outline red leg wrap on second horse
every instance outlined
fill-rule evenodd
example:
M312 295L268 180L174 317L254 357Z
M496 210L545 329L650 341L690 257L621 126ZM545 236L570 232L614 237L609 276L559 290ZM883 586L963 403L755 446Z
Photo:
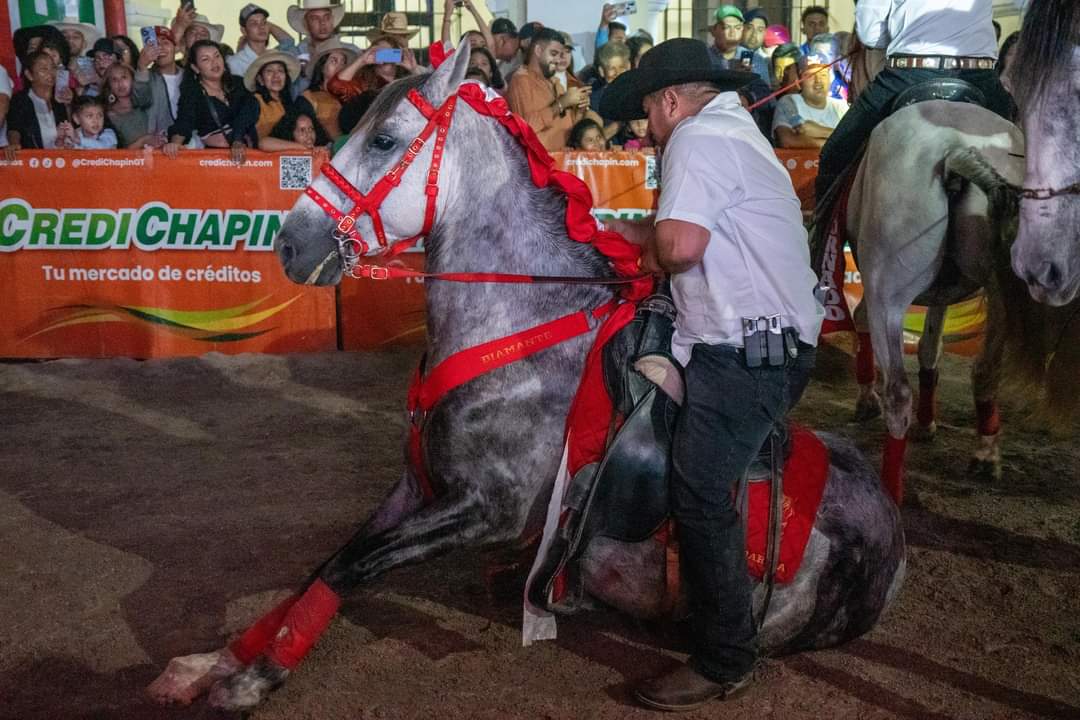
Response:
M907 442L906 438L894 438L890 434L887 438L883 456L882 483L886 491L899 507L902 503L904 484L904 459Z
M290 670L294 669L306 655L325 630L340 606L341 598L327 585L321 580L316 580L289 610L275 637L266 653L267 658L279 665Z
M919 393L917 415L917 421L922 427L927 427L933 423L936 417L936 395L939 379L939 373L937 369L919 369Z
M858 343L856 354L856 378L859 385L871 385L875 380L875 365L871 337L869 333L861 332L857 333Z
M996 435L1000 430L1001 425L999 412L997 404L994 400L976 402L977 422L977 431L982 436L989 436Z
M229 649L232 653L242 664L247 665L254 661L274 638L285 619L287 613L299 598L299 595L292 595L285 599L262 617L229 645Z

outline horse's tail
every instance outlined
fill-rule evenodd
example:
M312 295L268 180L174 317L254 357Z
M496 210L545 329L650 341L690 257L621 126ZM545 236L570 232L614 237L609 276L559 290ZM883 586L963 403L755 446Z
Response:
M1007 181L975 147L953 149L945 156L944 165L946 185L951 180L962 179L980 188L989 198L989 214L995 235L990 244L994 272L986 291L1000 295L1004 326L1003 380L1013 395L1041 397L1038 412L1045 420L1063 423L1073 422L1080 413L1080 397L1075 393L1049 393L1046 389L1070 374L1074 377L1080 362L1080 353L1068 352L1069 342L1078 331L1069 327L1080 308L1071 305L1064 310L1051 309L1032 300L1023 282L1012 273L1009 251L1018 229L1019 195L1016 187Z

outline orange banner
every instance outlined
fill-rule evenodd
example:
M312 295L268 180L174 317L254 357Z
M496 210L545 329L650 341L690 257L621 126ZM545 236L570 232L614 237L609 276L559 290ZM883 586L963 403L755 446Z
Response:
M0 355L7 357L156 357L221 352L287 352L335 349L335 300L333 289L301 287L285 279L273 249L274 235L318 164L311 156L250 153L243 167L234 165L222 151L186 151L174 160L156 154L126 151L22 151L14 163L0 163L0 278L6 317L0 325Z

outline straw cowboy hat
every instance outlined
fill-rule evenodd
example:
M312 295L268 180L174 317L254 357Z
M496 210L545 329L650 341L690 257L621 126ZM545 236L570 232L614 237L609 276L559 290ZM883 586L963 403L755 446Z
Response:
M390 36L406 42L420 32L420 28L409 28L406 14L402 12L387 12L382 17L378 28L373 29L367 33L368 39L373 42L382 36Z
M713 69L706 44L698 40L685 38L675 38L661 43L641 57L639 67L623 73L606 90L600 104L600 116L614 120L629 120L646 118L647 114L643 106L643 99L651 93L670 86L694 82L712 82L722 91L734 91L753 82L756 76L752 73Z
M207 28L211 40L216 43L220 43L224 34L224 25L211 23L205 15L197 14L192 24L201 25Z
M102 33L93 25L82 22L76 18L66 17L63 20L55 21L48 23L62 32L66 30L75 30L81 33L84 39L84 51L93 46L96 41L102 37Z
M250 92L255 90L257 77L262 68L271 63L278 62L284 64L289 74L290 81L294 81L299 76L300 70L300 63L294 55L279 51L269 51L258 55L245 72L243 80L245 86ZM287 85L283 93L291 90Z
M340 39L335 36L317 45L312 51L303 73L310 78L313 72L315 67L321 58L330 52L337 51L343 52L346 56L346 64L350 64L356 59L358 52L354 46L342 43Z
M329 9L331 13L333 25L335 29L343 20L346 10L342 3L330 0L301 0L300 4L287 7L287 21L291 28L303 35L310 34L304 22L305 13L312 10Z

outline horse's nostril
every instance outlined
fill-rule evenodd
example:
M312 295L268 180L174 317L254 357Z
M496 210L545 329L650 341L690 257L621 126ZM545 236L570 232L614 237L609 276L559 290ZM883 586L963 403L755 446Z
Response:
M282 263L286 265L290 263L296 256L296 251L289 241L285 241L280 245L279 252Z
M1062 281L1063 275L1058 265L1052 262L1043 262L1035 273L1029 273L1027 279L1029 285L1036 285L1046 290L1054 290L1058 289Z

